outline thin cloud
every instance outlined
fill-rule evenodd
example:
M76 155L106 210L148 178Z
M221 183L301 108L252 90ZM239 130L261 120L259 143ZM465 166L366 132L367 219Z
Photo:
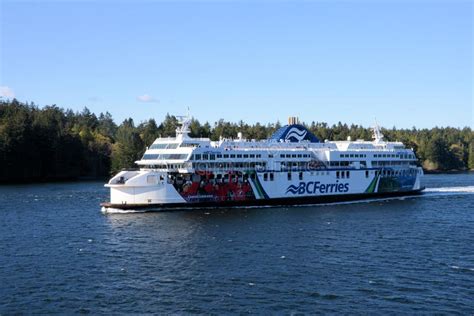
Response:
M5 86L0 86L0 97L13 98L15 98L15 94L13 90L9 87Z
M145 95L141 95L137 97L137 100L141 102L148 102L146 103L158 102L158 100L151 96L147 94L143 94Z
M97 102L101 101L101 98L97 96L92 96L87 99L91 102Z

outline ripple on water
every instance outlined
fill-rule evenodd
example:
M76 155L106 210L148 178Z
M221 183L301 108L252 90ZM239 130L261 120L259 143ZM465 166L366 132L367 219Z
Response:
M473 176L469 175L427 176L429 188L421 197L301 207L206 210L168 213L114 212L101 213L98 204L109 196L102 183L69 183L7 187L0 187L0 281L0 314L32 313L153 314L167 313L176 314L199 313L224 314L256 313L311 314L315 312L345 314L388 313L393 314L438 313L473 314L474 310L472 285L474 281L474 258L472 254L474 214L471 210L474 203Z

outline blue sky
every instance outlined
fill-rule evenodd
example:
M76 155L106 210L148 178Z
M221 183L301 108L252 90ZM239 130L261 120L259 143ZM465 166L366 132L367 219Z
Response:
M0 0L1 49L0 54L0 93L5 97L14 96L23 101L32 101L41 106L52 104L77 110L86 106L96 113L110 111L117 122L131 116L137 122L153 117L160 121L166 113L182 114L189 105L193 117L213 123L220 118L232 121L263 122L286 121L288 116L299 116L302 121L346 122L371 126L375 117L381 126L392 127L474 126L473 99L473 7L472 1L325 1L168 1L56 1L44 2Z

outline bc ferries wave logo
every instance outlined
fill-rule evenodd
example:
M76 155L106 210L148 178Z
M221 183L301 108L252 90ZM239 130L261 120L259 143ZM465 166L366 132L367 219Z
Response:
M289 186L286 191L286 194L290 193L294 195L311 194L320 193L318 194L337 193L345 193L349 191L349 183L340 183L337 179L335 183L325 184L318 181L314 182L313 181L307 182L300 182L298 186L292 185Z
M292 127L287 133L285 140L290 140L292 137L299 141L303 140L306 136L307 132L306 130L301 130L295 127Z
M298 185L300 186L291 185L287 188L286 193L287 195L289 192L293 194L298 194L298 193L300 190L300 188L305 191L305 187L304 189L305 184L306 183L302 182Z

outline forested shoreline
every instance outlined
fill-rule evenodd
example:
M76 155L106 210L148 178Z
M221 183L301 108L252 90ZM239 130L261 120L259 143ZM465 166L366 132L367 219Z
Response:
M130 117L117 126L109 112L96 115L85 108L80 113L54 106L39 107L14 100L0 100L0 183L51 181L90 178L106 178L111 174L123 168L134 167L134 162L140 158L145 150L157 137L174 136L178 122L175 116L167 115L161 124L152 119L136 124ZM401 141L406 145L414 149L424 169L428 171L441 172L474 169L474 132L469 128L435 128L429 129L382 129L386 139L392 141ZM207 137L217 141L219 137L234 138L239 131L247 139L265 139L282 125L278 123L263 125L258 123L251 125L241 121L237 123L220 120L212 124L206 122L202 124L194 118L191 125L191 137ZM353 139L371 140L372 129L356 125L350 125L339 123L331 126L320 122L303 123L321 140L345 140L349 136Z

